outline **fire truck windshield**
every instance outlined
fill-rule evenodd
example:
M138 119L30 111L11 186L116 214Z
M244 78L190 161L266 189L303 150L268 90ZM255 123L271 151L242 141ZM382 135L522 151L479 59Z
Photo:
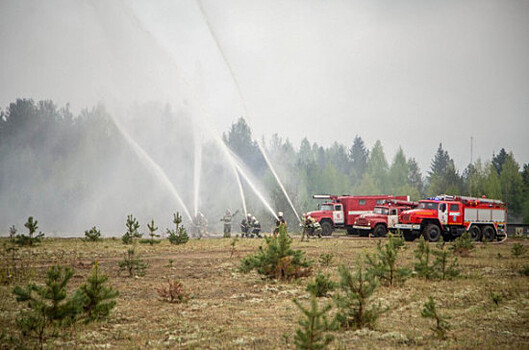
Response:
M373 212L376 214L388 215L389 214L389 210L386 208L379 207L375 207Z
M422 202L418 204L418 209L426 209L437 210L438 206L438 203L432 202Z
M334 210L334 206L331 204L321 204L320 206L320 210L325 211L332 211Z

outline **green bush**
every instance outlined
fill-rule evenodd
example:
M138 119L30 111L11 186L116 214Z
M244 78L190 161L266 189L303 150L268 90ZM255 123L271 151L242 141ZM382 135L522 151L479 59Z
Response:
M139 234L138 228L139 230L140 225L137 220L132 216L134 215L128 215L126 224L127 230L123 236L122 237L122 242L125 244L132 244L134 240L134 238L140 238L144 235L140 233Z
M327 294L335 289L336 283L331 280L329 275L326 276L321 273L319 273L316 277L313 282L309 282L307 285L306 290L316 297L322 297L327 296Z
M118 262L119 266L119 274L123 271L127 271L129 273L129 277L138 276L145 276L145 271L148 265L142 260L138 257L136 255L134 247L129 249L124 255L124 259Z
M450 317L442 315L438 312L434 301L432 297L430 296L427 302L423 306L423 308L421 312L421 316L425 318L430 318L435 320L435 325L431 328L435 335L440 338L445 338L447 330L450 330L450 325L447 321Z
M266 245L265 249L261 246L256 254L250 255L242 259L240 267L240 271L245 272L249 272L254 269L260 274L264 275L270 278L274 278L284 280L289 280L293 278L305 277L311 274L312 270L312 261L307 261L302 250L292 250L290 247L292 240L288 235L286 227L280 226L278 236L265 237Z
M319 264L322 266L330 266L334 257L335 256L331 253L324 253L326 254L321 254L319 258Z
M177 212L176 214L173 214L174 218L173 217L173 222L175 225L175 230L173 230L167 229L168 239L171 244L173 244L178 245L187 243L189 241L189 237L186 230L183 226L181 227L179 226L182 221L182 219L181 215Z
M411 273L410 269L397 267L397 261L399 248L403 246L404 238L395 237L391 234L388 234L388 238L385 245L382 248L382 241L378 240L376 251L374 255L366 254L367 271L377 277L383 284L392 285L395 283L403 282Z
M470 233L466 230L460 237L456 238L452 246L452 247L454 254L464 257L465 256L469 256L471 251L475 248L475 246L474 242L471 237Z
M334 328L334 324L329 322L326 315L331 308L331 304L328 304L320 310L318 304L316 297L313 296L310 309L306 308L295 299L293 301L302 312L304 317L298 321L300 328L297 329L294 337L294 341L297 349L304 349L308 350L317 349L326 349L328 344L335 338L326 332Z
M97 230L96 225L89 230L87 230L83 233L85 233L85 240L88 241L98 242L101 238L101 234L99 230Z
M15 243L22 246L32 246L36 244L41 242L43 237L45 233L39 232L36 236L35 233L38 228L38 221L33 219L34 218L30 216L24 226L28 229L29 233L28 236L21 234L15 236Z
M514 243L511 249L511 252L512 256L517 258L525 254L526 248L523 244L519 243Z

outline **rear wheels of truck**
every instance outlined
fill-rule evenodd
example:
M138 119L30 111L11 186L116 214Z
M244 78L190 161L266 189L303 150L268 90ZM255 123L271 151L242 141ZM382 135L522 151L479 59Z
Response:
M480 227L476 225L474 225L470 228L469 232L472 240L475 241L480 241L482 236L482 233Z
M327 236L328 236L332 235L333 229L333 228L332 224L327 221L325 221L321 223L322 233L322 235Z
M374 236L377 237L384 237L387 235L387 231L386 227L382 224L377 224L374 229L373 232Z
M432 242L438 242L441 236L441 231L440 227L434 224L429 224L424 227L423 231L423 235L426 240Z
M483 237L486 241L490 242L492 241L496 238L496 234L495 229L491 226L485 226L483 229Z

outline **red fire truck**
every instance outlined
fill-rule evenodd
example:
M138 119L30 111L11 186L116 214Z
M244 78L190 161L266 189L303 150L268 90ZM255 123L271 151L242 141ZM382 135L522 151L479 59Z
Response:
M320 223L323 235L331 235L335 228L345 228L349 234L358 233L353 227L354 221L359 215L372 211L378 205L383 204L386 200L395 199L409 201L409 196L380 195L360 196L354 196L344 195L340 196L325 194L315 194L312 198L331 200L320 204L317 211L308 212L305 216L310 216Z
M398 218L402 211L408 210L416 207L419 203L399 200L388 200L382 205L376 206L372 212L359 215L354 222L353 228L362 236L372 235L376 237L385 237L389 229L394 227L398 222Z
M436 242L442 237L446 240L454 239L468 230L473 240L478 241L484 239L488 241L504 238L506 234L506 208L503 202L492 199L458 196L443 195L419 201L417 209L403 211L399 217L399 223L395 225L392 231L400 230L408 242L422 235L427 241Z

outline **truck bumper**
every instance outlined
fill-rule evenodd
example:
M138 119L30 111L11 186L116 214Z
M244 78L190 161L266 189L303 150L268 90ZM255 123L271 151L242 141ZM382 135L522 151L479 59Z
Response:
M397 231L401 232L406 242L407 241L412 241L419 237L420 235L420 224L397 224L389 230L393 233L396 233Z
M364 230L369 231L373 229L369 226L363 226L357 225L353 225L353 228L359 230Z

